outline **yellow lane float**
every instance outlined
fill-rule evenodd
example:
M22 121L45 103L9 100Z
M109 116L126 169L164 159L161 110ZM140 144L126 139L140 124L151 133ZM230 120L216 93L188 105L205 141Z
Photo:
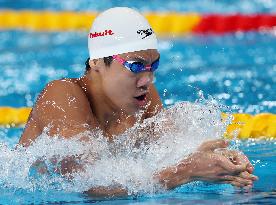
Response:
M269 139L276 138L276 115L269 113L264 113L253 115L242 113L236 113L231 115L233 119L230 125L228 125L225 135L226 138L230 138L237 137L241 139L254 138L262 138ZM29 115L31 111L31 108L25 107L20 108L4 107L0 107L0 126L6 127L4 126L10 127L23 126L27 122ZM229 115L224 113L223 112L222 117L224 119Z
M148 12L143 14L150 23L156 33L161 36L167 35L165 36L173 37L183 35L190 33L204 34L207 33L220 34L232 32L240 32L255 31L267 29L274 29L276 25L276 14L259 13L253 14L210 14L190 13L168 12ZM11 30L17 29L35 31L49 32L72 31L81 30L88 31L97 14L96 12L72 11L55 11L43 10L39 11L29 10L0 10L0 29Z

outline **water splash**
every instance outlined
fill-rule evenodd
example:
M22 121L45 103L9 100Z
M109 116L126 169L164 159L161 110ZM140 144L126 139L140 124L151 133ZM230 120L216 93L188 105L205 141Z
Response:
M116 184L128 190L129 194L150 193L162 191L162 187L153 179L153 175L166 167L174 165L186 157L195 150L203 141L220 138L223 134L226 128L227 124L221 120L221 113L219 107L210 101L209 103L195 102L197 103L180 102L155 116L146 120L142 123L138 123L110 142L103 136L101 131L97 130L93 133L89 132L82 133L69 140L65 140L59 136L49 137L46 129L30 147L26 148L18 146L16 149L11 149L3 143L0 147L0 184L5 187L10 188L32 190L60 190L68 192L82 192L94 187L103 186L113 186ZM62 159L72 155L81 164L83 164L82 170L74 173L68 177L55 172L61 168ZM33 164L39 161L43 161L42 165L48 169L47 174L39 174ZM90 141L86 142L79 140L84 136L89 137Z

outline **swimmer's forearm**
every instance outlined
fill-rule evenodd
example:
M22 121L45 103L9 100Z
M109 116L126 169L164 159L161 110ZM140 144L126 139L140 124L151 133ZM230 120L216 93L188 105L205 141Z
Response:
M182 162L175 166L169 167L163 170L157 174L155 175L155 179L157 179L161 185L167 189L172 189L187 183L191 182L193 177L192 178L192 173L190 167L189 169L190 164L188 160L183 160Z
M97 188L92 188L85 192L87 194L92 197L101 198L105 198L122 197L127 196L128 194L127 190L124 189L119 187L95 187Z

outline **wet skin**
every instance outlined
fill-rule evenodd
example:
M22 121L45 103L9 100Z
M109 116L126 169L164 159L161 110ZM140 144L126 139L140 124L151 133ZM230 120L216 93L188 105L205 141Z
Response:
M162 109L162 104L159 96L152 82L153 76L153 72L144 72L137 74L132 73L114 60L109 67L105 65L102 59L90 61L91 69L79 79L69 79L57 80L49 83L41 93L33 109L21 139L20 144L29 145L36 137L40 135L44 127L52 124L48 135L59 134L66 138L77 134L86 130L92 130L99 127L105 132L108 137L119 134L123 132L134 124L136 120L135 113L140 110L145 110L142 119L150 117ZM159 57L159 53L155 50L149 50L147 51L134 52L120 55L123 59L132 60L143 59L149 65ZM148 105L140 106L135 97L146 93L146 101Z
M27 147L40 135L45 127L49 127L47 134L51 136L57 134L65 138L69 138L85 131L92 131L97 128L101 129L106 137L112 140L112 136L116 136L122 133L133 125L138 120L142 121L153 116L162 110L163 108L159 95L153 83L153 73L148 71L135 74L125 68L118 62L114 60L109 67L105 65L103 59L98 59L89 61L91 69L78 79L68 79L56 80L48 84L40 94L29 118L19 143ZM217 148L227 148L227 143L223 140L216 140L218 141L204 142L198 151L175 166L169 167L155 174L154 178L165 187L170 189L191 181L198 180L222 183L229 183L238 187L245 187L250 188L256 177L252 175L253 167L245 156L241 153L226 150L220 153L213 152ZM147 65L159 58L159 53L154 48L149 50L133 52L119 55L124 59L129 60L141 61ZM88 190L89 194L97 196L109 196L126 194L126 191L119 188L111 190L102 188ZM73 163L68 163L63 166L66 167L66 172L72 171ZM135 114L142 110L142 117L138 119ZM82 140L89 140L89 138L83 137Z

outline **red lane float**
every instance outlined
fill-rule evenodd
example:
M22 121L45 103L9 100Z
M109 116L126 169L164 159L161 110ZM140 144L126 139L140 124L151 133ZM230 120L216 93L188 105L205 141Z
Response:
M271 28L276 27L276 15L266 14L242 15L244 14L226 15L215 14L211 14L209 15L204 15L198 25L195 26L192 30L192 32L197 33L215 33L220 34L224 33L241 31L242 32L253 31Z
M276 14L216 14L185 13L169 12L148 12L144 14L157 34L161 36L181 36L190 33L203 34L208 33L217 34L221 34L233 32L242 32L264 30L270 30L276 28ZM81 12L67 11L54 11L14 10L0 10L0 30L13 30L15 29L48 32L57 32L77 30L81 30L88 31L93 21L98 13L79 11Z

